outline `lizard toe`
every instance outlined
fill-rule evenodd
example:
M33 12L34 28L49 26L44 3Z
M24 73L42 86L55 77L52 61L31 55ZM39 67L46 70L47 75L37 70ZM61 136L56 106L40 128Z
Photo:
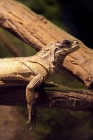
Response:
M30 129L29 130L35 129L34 128L36 125L38 121L37 112L37 108L36 110L35 106L30 106L29 104L28 113L28 119L27 123L31 124L30 125Z

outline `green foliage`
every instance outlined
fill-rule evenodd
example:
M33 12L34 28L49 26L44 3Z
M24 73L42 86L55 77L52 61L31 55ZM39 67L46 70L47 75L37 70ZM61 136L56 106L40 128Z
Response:
M14 36L8 32L2 29L0 29L1 33L2 31L3 33L7 38L18 50L22 56L27 56L34 55L36 52L36 50L32 48L28 45L19 39ZM0 41L0 57L13 57L13 56L10 51L10 49L9 51L7 47L2 41L1 39Z
M0 39L0 58L2 58L6 56L9 57L10 56L11 58L12 55L6 47Z
M84 88L85 89L86 88L83 83L80 82L76 79L67 73L66 71L62 70L61 69L60 73L53 77L49 78L48 82L54 81L55 84L59 84L69 87L74 88L78 88L76 89L80 88Z

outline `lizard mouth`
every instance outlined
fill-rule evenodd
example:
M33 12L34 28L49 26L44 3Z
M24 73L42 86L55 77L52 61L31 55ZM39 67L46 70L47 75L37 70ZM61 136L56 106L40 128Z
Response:
M72 48L77 47L79 47L78 41L76 39L74 42L73 40L72 47Z

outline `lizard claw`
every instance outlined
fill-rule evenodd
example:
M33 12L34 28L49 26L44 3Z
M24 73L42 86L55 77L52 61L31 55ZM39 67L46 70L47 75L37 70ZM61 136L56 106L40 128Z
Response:
M27 123L31 124L30 125L30 129L28 130L31 130L35 127L38 120L37 115L37 111L35 107L35 106L28 105L28 119Z

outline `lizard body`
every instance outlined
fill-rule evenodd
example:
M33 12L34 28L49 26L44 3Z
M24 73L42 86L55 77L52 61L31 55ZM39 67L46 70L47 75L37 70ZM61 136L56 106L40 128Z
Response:
M65 57L69 54L75 51L79 48L78 43L77 41L70 42L69 40L65 40L63 41L51 43L45 47L35 55L33 56L27 57L9 58L0 59L0 80L4 81L15 80L20 80L27 81L29 82L26 88L26 95L27 105L29 112L28 122L30 122L30 126L32 127L34 125L36 117L35 119L35 115L36 114L35 107L35 93L34 89L44 82L47 79L52 76L56 75L60 70Z

